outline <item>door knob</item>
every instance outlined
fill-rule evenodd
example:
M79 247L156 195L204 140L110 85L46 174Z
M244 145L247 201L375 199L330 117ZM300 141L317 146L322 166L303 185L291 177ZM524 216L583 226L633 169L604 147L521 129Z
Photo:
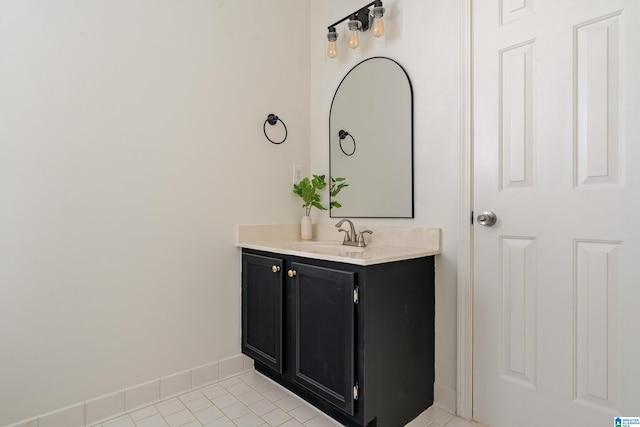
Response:
M484 226L489 227L493 226L496 222L497 218L496 214L490 211L486 211L481 214L477 216L477 223L480 225Z
M288 270L288 277L293 278L295 275L296 277L297 272L294 270Z
M273 273L276 273L280 271L280 267L276 265L273 265L272 268L271 267Z

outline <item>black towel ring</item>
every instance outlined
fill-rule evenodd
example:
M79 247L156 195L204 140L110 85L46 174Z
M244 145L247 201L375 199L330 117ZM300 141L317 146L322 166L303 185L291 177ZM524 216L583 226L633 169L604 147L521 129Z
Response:
M356 149L356 142L353 136L346 131L340 129L339 134L339 145L342 152L347 156L351 156L355 153ZM344 140L347 136L351 137L351 138L353 142L353 150L351 153L347 153L344 149L342 145L342 140Z
M287 127L284 123L277 115L273 114L269 114L263 125L263 131L266 138L273 144L274 144L278 145L283 143L286 139L288 135ZM266 129L266 125L268 122L271 126L276 125L279 120L282 124L285 130L285 135L282 141L278 142L274 141L267 135Z

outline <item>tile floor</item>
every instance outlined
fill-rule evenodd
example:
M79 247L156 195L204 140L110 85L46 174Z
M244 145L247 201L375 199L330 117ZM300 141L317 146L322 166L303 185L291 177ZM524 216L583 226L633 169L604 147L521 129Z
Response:
M335 427L340 425L284 388L256 372L252 371L184 394L134 411L94 426L95 427L257 427L281 426L286 427ZM436 407L431 407L410 423L406 427L475 427L475 426Z

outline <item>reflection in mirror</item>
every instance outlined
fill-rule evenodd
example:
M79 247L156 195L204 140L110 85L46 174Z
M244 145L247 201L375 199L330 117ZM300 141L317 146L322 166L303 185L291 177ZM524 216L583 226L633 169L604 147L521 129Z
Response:
M330 139L330 177L345 177L349 186L343 189L337 199L343 207L330 210L330 217L413 218L413 161L412 156L413 138L412 87L405 70L396 62L388 58L374 57L361 62L349 71L337 88L331 107L329 123Z

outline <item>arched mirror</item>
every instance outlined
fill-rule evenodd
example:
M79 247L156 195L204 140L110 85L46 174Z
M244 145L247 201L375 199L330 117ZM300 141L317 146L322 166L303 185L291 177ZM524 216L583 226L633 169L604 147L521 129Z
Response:
M348 72L336 90L331 106L329 122L330 142L330 176L334 178L344 177L348 185L335 198L343 207L330 209L330 217L413 218L413 99L411 83L405 70L395 61L382 57L373 57L358 64Z

